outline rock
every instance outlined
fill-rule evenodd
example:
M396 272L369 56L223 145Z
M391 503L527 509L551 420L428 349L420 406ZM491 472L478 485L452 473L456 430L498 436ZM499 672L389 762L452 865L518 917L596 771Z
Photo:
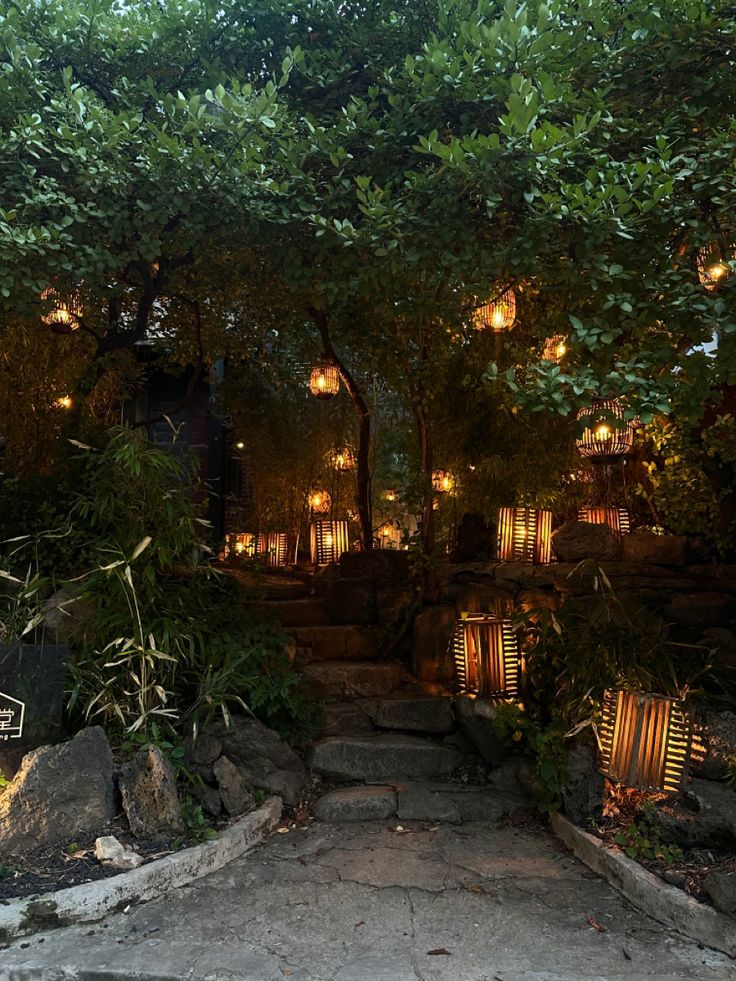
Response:
M499 820L502 815L525 805L527 801L526 796L487 787L447 783L426 783L412 782L398 785L398 816L400 820L409 820L453 823L480 821L489 823Z
M244 775L240 768L233 763L227 756L223 755L213 765L220 801L230 816L237 816L251 810L255 805L255 801Z
M702 592L680 594L673 596L665 611L668 618L677 623L686 626L699 628L728 627L736 618L736 596L725 593L713 593Z
M454 661L450 647L456 616L453 608L438 606L428 608L419 613L414 624L411 668L412 674L420 680L448 683L454 680L455 674Z
M352 624L365 625L377 622L376 596L371 579L362 578L341 578L334 583L327 597L327 604L330 620L333 624Z
M731 916L736 917L736 871L722 871L718 870L708 874L703 882L703 886L716 909Z
M191 792L196 801L202 808L203 812L212 817L219 817L222 811L222 802L218 790L215 788L206 784L201 784L196 786L192 787Z
M281 624L284 628L304 626L313 626L328 625L330 621L325 600L320 598L311 597L297 599L268 601L261 603L248 603L246 607L252 607L256 612L263 611Z
M702 747L702 753L694 754L693 771L696 775L712 780L723 780L729 775L730 767L736 759L736 714L728 711L718 712L707 710L699 712L697 720L697 738Z
M378 589L376 596L376 601L378 621L384 627L393 628L402 622L408 615L414 601L414 590L407 586L390 585Z
M594 748L584 743L577 741L571 743L568 747L565 760L565 777L561 793L565 815L578 826L587 828L591 817L599 817L603 806L604 776L598 771L596 754Z
M646 531L639 531L621 537L622 556L626 561L647 563L666 566L682 566L686 564L688 540L686 536L666 535L659 535Z
M378 639L375 627L353 625L330 625L320 626L291 628L290 632L296 643L298 661L303 665L316 661L337 660L357 660L375 658Z
M93 611L89 602L81 599L82 593L80 589L69 586L63 586L51 595L43 604L44 615L43 624L44 642L60 645L68 645L75 631L80 628L86 617Z
M397 796L394 788L383 786L368 786L336 789L326 794L317 801L314 811L316 817L321 820L334 823L377 820L383 820L396 814L397 806Z
M492 723L499 705L494 700L463 694L457 697L455 704L455 714L460 731L471 743L486 763L492 766L499 766L508 754L504 745L493 732Z
M251 787L262 789L281 796L288 805L294 806L298 803L306 781L306 771L298 754L275 732L255 719L239 716L232 717L230 729L221 720L207 727L207 731L220 740L225 755L237 766L246 782Z
M315 596L319 598L327 597L332 587L337 580L341 578L340 564L332 563L324 567L317 569L312 578L312 589Z
M206 782L212 783L214 779L213 763L222 753L222 743L206 731L198 733L196 740L190 737L185 742L185 755L186 765L197 773Z
M390 581L405 583L411 578L408 552L402 550L380 549L374 549L369 551L359 552L345 552L340 559L340 570L343 577L348 578L368 579L376 583Z
M105 836L96 838L95 847L95 858L102 864L123 870L127 870L139 867L144 861L140 855L131 849L126 848L115 836Z
M705 642L711 649L714 669L718 671L736 671L736 634L729 630L722 628L709 628L703 631Z
M460 755L452 748L438 743L407 735L385 735L365 737L336 737L317 740L309 749L307 758L308 764L312 770L337 781L382 781L396 777L428 779L448 774L459 764Z
M526 612L542 609L549 609L554 612L560 609L561 603L561 598L558 592L554 591L538 589L526 589L519 592L515 603L517 610L522 610Z
M459 823L461 819L460 810L452 795L437 792L432 784L419 783L405 785L399 789L398 800L398 816L400 820L409 821L417 820L421 821Z
M401 664L394 662L358 662L338 660L308 664L303 671L303 679L315 697L336 699L355 697L372 697L385 696L398 687L404 676L404 670Z
M450 561L460 563L487 560L494 554L496 547L496 541L495 526L486 520L481 513L464 513L461 517L457 527L453 552Z
M456 615L459 617L463 612L474 614L482 614L509 615L514 605L513 595L494 586L476 583L469 583L461 586L458 592L455 602Z
M561 562L577 562L589 559L596 561L614 560L620 557L621 545L607 525L575 521L567 521L552 533L552 548L554 553Z
M138 838L149 839L167 838L181 834L183 830L181 808L176 785L176 775L172 766L157 746L151 744L138 751L131 761L120 766L119 783L123 806L132 833Z
M720 849L728 852L736 850L736 790L721 783L706 780L694 779L685 793L673 800L665 800L656 807L652 815L652 821L658 829L664 841L686 848L702 847Z
M71 741L55 746L44 746L26 755L17 774L0 797L0 855L16 855L34 848L60 842L70 842L79 834L99 831L111 821L115 814L112 752L103 729L96 726L82 730Z
M321 731L323 735L360 735L369 733L373 731L373 726L369 715L355 703L348 702L327 704L323 708L324 723Z
M385 698L361 702L361 706L368 714L377 728L442 734L449 733L455 726L451 699L440 696L412 696L395 695Z

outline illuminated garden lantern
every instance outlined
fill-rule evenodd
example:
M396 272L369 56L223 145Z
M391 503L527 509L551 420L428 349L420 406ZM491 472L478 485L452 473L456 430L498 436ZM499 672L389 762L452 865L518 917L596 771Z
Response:
M265 546L265 536L251 533L234 533L227 536L226 549L226 555L234 555L243 558L254 558L263 553Z
M348 522L344 520L328 520L324 519L313 521L310 526L311 561L315 565L324 565L339 561L340 557L349 548Z
M699 248L696 253L696 263L699 280L709 290L715 289L732 273L728 262L736 258L736 253L732 247L724 249L717 243L710 243L709 245Z
M54 403L54 407L64 410L70 410L73 406L73 400L72 396L68 395L63 396L58 398Z
M567 352L567 340L564 335L556 334L546 339L544 345L542 358L560 365Z
M432 487L434 492L438 494L450 493L454 488L455 483L452 475L449 471L442 469L437 469L432 472Z
M395 503L398 499L398 494L396 490L392 488L388 488L383 492L382 497L383 500L390 503Z
M516 301L515 292L511 287L477 307L473 312L473 324L476 330L489 330L493 332L499 332L513 328L516 317Z
M281 568L286 566L288 562L288 537L286 532L271 532L266 535L265 546L268 566L274 568Z
M332 504L331 496L326 490L320 489L313 489L309 494L308 501L311 511L316 514L325 514L330 511Z
M578 509L578 520L581 522L595 524L605 524L617 538L630 532L630 518L629 511L625 508L602 506L597 507L591 506L585 506Z
M377 530L376 540L379 549L401 549L403 546L403 532L399 522L394 520L383 523Z
M83 311L76 291L71 291L64 296L52 287L48 287L40 295L41 300L52 304L51 309L40 319L56 333L67 334L79 328Z
M310 391L313 396L320 399L329 399L334 397L338 394L340 386L340 378L338 366L329 358L323 357L312 367L309 385Z
M458 683L461 691L501 699L512 700L518 697L522 663L520 643L511 621L503 617L487 615L469 615L456 621L453 639L453 652Z
M351 472L355 467L355 455L351 447L347 445L334 450L330 454L330 464L335 471L342 472Z
M552 511L527 507L505 507L499 509L498 526L498 556L501 561L510 561L537 564L546 564L552 561L551 541L552 525Z
M655 791L678 792L686 780L693 742L692 724L680 700L669 697L617 689L605 691L600 729L600 770L611 781L635 788Z
M633 447L633 426L624 419L624 411L621 401L615 398L600 398L594 400L590 407L583 408L578 412L577 419L586 421L584 431L576 440L576 447L580 455L593 462L610 463L623 457L630 453Z

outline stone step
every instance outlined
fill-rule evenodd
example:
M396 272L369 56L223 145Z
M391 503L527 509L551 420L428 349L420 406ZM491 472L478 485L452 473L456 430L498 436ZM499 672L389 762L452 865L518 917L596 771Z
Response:
M456 726L451 697L401 693L397 692L386 698L370 699L360 702L359 706L369 716L376 727L383 729L440 734L450 733Z
M361 781L372 782L387 781L397 778L430 779L448 775L458 766L461 760L461 754L452 747L418 737L400 734L381 734L349 737L326 737L313 743L307 753L307 764L313 771L336 781Z
M308 664L315 661L340 660L366 660L376 657L378 652L378 635L374 628L351 625L331 625L329 626L300 626L288 628L288 632L294 639L297 650L297 661L302 664Z
M396 662L354 661L335 660L309 663L303 668L303 677L308 691L315 698L335 701L371 697L383 697L398 688L405 676L405 670L402 665Z
M292 599L268 600L260 605L270 616L277 620L285 628L295 628L321 626L326 626L330 624L329 615L324 601L314 597Z
M341 736L364 735L375 731L370 717L356 702L337 702L324 705L323 709L324 723L320 735L327 736Z

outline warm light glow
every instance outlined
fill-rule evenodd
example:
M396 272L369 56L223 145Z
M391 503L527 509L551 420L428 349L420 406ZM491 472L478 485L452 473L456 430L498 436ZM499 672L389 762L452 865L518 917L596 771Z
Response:
M322 565L339 561L341 554L348 550L348 522L344 520L322 520L313 521L310 526L310 535L311 557L312 563L316 565Z
M340 387L340 379L338 367L329 358L322 358L312 367L309 385L312 396L323 399L328 399L337 395Z
M253 557L262 554L265 548L265 536L251 533L232 533L227 535L224 550L225 556L235 555Z
M455 484L453 475L448 471L439 469L432 472L432 486L435 493L442 494L447 493L453 490Z
M595 427L594 434L594 438L599 441L604 441L610 439L611 431L608 425L602 423Z
M330 464L337 472L348 472L354 469L355 465L355 455L351 447L347 445L334 450L330 454Z
M68 410L72 408L73 404L73 400L71 396L66 395L56 400L55 404L57 408Z
M633 445L633 426L624 419L624 410L621 402L618 398L593 399L591 406L581 409L577 416L578 420L585 420L585 427L582 434L576 440L576 448L582 457L605 463L619 459L631 452ZM608 420L612 416L621 423L619 425Z
M66 296L61 295L53 287L49 287L40 294L41 301L51 301L53 305L50 311L43 315L41 319L47 325L57 332L62 333L68 333L79 328L79 321L82 316L82 308L77 295L73 292Z
M502 561L509 561L536 564L546 564L552 561L551 543L552 521L552 511L543 509L520 507L507 507L499 509L498 524L498 558Z
M583 523L600 524L606 524L617 538L630 532L630 518L628 510L624 508L600 506L585 506L578 509L578 520Z
M388 489L384 491L382 496L384 501L391 502L395 502L397 499L397 494L396 490L392 489Z
M562 335L553 335L545 340L543 352L543 359L559 364L563 359L567 352L567 347L566 338Z
M498 332L512 328L516 318L516 297L513 289L510 288L476 308L473 313L473 324L476 330L488 329L494 332Z
M245 443L241 441L236 442L236 449L241 450L243 450L245 446Z
M736 252L733 247L723 248L717 243L712 243L697 250L696 257L696 262L699 279L702 285L711 290L715 289L722 281L730 275L731 271L728 261L736 259Z
M519 641L510 619L489 615L465 615L456 622L453 640L453 650L458 684L461 690L488 697L511 700L518 696L522 661Z
M315 513L325 513L329 512L332 503L330 494L326 490L318 489L314 489L309 493L308 501L310 509Z

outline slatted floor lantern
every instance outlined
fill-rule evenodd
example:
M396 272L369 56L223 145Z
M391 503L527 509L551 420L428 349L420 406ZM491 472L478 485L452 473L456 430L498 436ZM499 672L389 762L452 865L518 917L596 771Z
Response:
M711 243L698 249L696 253L696 263L699 280L706 289L714 290L732 273L728 262L736 259L736 250L732 247L724 248L718 243Z
M521 671L521 650L519 641L511 620L497 616L485 615L469 615L456 621L453 637L453 651L457 680L461 691L500 699L513 700L518 697Z
M617 689L605 691L600 729L600 771L613 782L640 789L673 793L681 789L687 777L693 738L692 724L679 699Z
M476 330L489 330L493 332L499 332L511 329L514 325L516 317L516 297L513 289L509 288L474 309L473 314L473 324Z
M53 287L48 287L40 294L40 299L46 303L51 303L51 309L41 317L42 322L50 327L55 333L68 334L80 327L79 321L83 314L82 308L78 293L72 290L65 294L60 293Z
M542 358L560 365L567 352L567 340L565 336L560 334L556 334L546 339L544 344Z
M552 561L551 541L552 525L552 511L527 507L505 507L499 509L498 524L498 556L500 560L536 564L546 564Z
M606 524L619 540L622 535L630 533L630 517L629 512L626 508L603 506L584 506L579 508L577 519L581 522L595 524Z
M633 426L624 419L624 410L621 401L616 398L599 398L593 400L591 406L580 409L576 418L585 422L584 432L576 439L576 447L580 455L594 463L611 463L622 458L630 453L633 447Z
M276 568L280 568L285 567L288 563L288 537L286 532L271 532L266 535L265 549L267 554L267 563L269 567Z
M340 378L338 366L329 358L321 357L311 370L309 386L311 394L318 399L331 399L338 394L340 387Z
M315 565L324 565L339 561L340 557L349 547L348 522L344 520L332 520L324 519L313 521L310 526L311 561Z
M450 493L454 488L454 477L449 471L442 469L437 469L432 472L432 486L434 493L439 494Z

